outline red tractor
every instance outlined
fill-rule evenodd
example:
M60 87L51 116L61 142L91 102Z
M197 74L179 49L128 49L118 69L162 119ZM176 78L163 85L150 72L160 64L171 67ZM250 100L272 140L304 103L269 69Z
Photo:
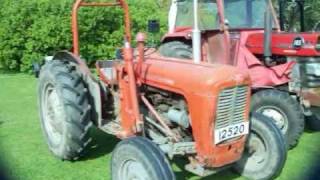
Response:
M195 49L193 60L162 57L157 51L145 47L145 37L141 32L137 36L137 48L132 48L129 10L125 0L118 0L111 2L88 2L77 0L74 5L72 16L73 52L62 51L58 53L44 64L39 75L39 102L42 128L50 150L57 157L64 160L75 160L79 158L90 144L91 137L88 130L94 125L103 131L122 139L113 152L111 163L111 176L113 180L126 180L130 179L147 180L173 180L175 177L167 157L172 158L178 156L189 159L190 163L186 165L185 169L200 176L206 176L231 166L241 174L251 179L271 179L278 176L285 164L287 152L284 139L280 131L269 118L258 113L249 115L251 92L251 82L249 74L230 65L217 64L204 62L200 52L200 43ZM96 68L99 75L99 79L95 77L80 56L79 48L77 10L84 6L119 6L123 9L125 32L121 58L113 60L97 61ZM200 42L202 36L195 22L193 32L195 45ZM229 45L229 39L224 41L211 43L209 45L223 47ZM221 58L225 61L230 61L229 56L223 56L218 52L211 59ZM216 8L223 14L223 0L217 0ZM196 10L199 3L195 0L193 6ZM229 49L225 54L231 54ZM198 17L194 16L196 22Z
M199 1L199 18L200 30L202 35L201 42L201 53L202 61L209 63L227 64L237 67L243 71L249 72L252 80L252 89L251 112L259 112L273 119L275 123L282 131L289 147L294 147L304 130L305 116L313 129L320 129L320 34L315 32L309 33L291 33L281 32L276 14L270 0L261 0L257 1L247 0L224 0L224 14L216 8L217 1L205 1ZM191 59L193 55L192 20L193 9L191 0L173 0L169 14L169 32L163 37L160 49L160 54L167 57ZM230 57L229 59L220 57Z

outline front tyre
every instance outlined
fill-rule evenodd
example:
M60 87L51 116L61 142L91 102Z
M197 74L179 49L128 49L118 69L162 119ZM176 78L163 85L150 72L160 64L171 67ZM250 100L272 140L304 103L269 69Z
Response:
M88 91L80 73L77 69L76 64L67 61L53 60L54 61L47 62L41 70L39 81L39 98L40 114L42 129L47 141L49 148L56 157L65 160L75 160L80 157L91 140L89 134L89 130L92 124L90 120L90 108Z
M174 174L167 159L164 154L154 143L147 139L142 137L134 137L121 141L116 147L112 155L111 166L112 180L127 180L131 179L140 180L174 180L175 178Z
M246 147L242 157L235 165L235 170L242 175L250 179L259 180L275 179L281 172L285 164L287 153L286 145L283 136L281 132L268 117L264 116L260 114L253 114L251 118L251 127L250 134L248 138L246 143Z
M302 134L304 130L305 121L304 116L302 109L300 105L296 100L291 97L289 93L277 90L272 89L268 90L263 90L259 91L252 96L251 108L251 112L257 112L262 114L271 118L284 135L284 137L290 149L297 145L298 141Z

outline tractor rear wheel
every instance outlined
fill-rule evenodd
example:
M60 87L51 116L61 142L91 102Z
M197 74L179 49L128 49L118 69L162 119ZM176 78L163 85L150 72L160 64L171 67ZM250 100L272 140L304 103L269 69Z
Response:
M242 158L236 163L234 167L237 172L246 177L250 179L261 180L273 179L279 175L284 167L287 156L287 148L283 136L281 132L269 118L263 115L257 113L252 115L251 120L251 127L250 134L247 140L245 149Z
M90 120L90 110L89 97L86 85L77 69L76 65L70 62L57 60L53 60L45 64L40 73L39 84L39 99L40 113L42 129L47 141L49 148L56 157L65 160L75 160L79 158L91 140L89 136L89 130L92 124Z
M182 41L171 41L161 44L159 51L162 56L174 58L191 59L193 58L192 46Z
M174 174L170 166L169 162L163 152L154 143L147 139L142 137L134 137L121 141L116 147L112 155L111 166L112 180L125 180L129 179L142 180L174 180L175 178Z
M307 117L307 122L306 120L309 129L313 130L314 131L320 131L320 107L312 107L311 110L313 114L311 115L313 116Z
M288 146L290 149L297 145L298 141L302 134L304 130L304 126L305 124L303 112L301 107L297 101L291 97L289 93L277 90L272 89L268 90L263 90L259 91L252 96L251 108L251 112L257 112L269 117L273 119L273 121L281 131L283 133Z

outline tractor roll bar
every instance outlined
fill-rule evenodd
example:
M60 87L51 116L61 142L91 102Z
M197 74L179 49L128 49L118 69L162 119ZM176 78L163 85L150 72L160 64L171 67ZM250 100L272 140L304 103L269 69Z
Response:
M226 23L224 8L224 1L222 0L217 0L218 14L220 18L219 17L220 25L220 30L223 32L224 36L224 43L225 49L224 53L225 53L224 63L226 64L230 64L231 60L230 49L230 35L229 31L228 26Z
M84 0L76 0L76 1L73 6L72 13L72 24L73 44L73 51L74 55L78 56L80 55L79 44L79 38L78 19L78 11L80 7L101 7L118 6L122 7L124 14L125 37L125 41L129 42L130 44L131 40L131 31L130 18L129 9L128 5L125 0L116 0L116 2L84 2Z

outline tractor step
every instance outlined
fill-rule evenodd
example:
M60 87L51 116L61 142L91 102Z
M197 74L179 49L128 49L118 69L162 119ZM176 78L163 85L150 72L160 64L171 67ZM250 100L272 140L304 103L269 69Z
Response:
M221 171L229 168L232 166L228 165L223 167L217 168L206 168L199 164L195 163L191 163L186 165L185 166L185 170L192 173L197 175L201 177L204 177L219 173Z
M103 131L109 134L116 135L120 133L122 129L120 124L118 122L112 121L110 121L108 122L99 128Z

